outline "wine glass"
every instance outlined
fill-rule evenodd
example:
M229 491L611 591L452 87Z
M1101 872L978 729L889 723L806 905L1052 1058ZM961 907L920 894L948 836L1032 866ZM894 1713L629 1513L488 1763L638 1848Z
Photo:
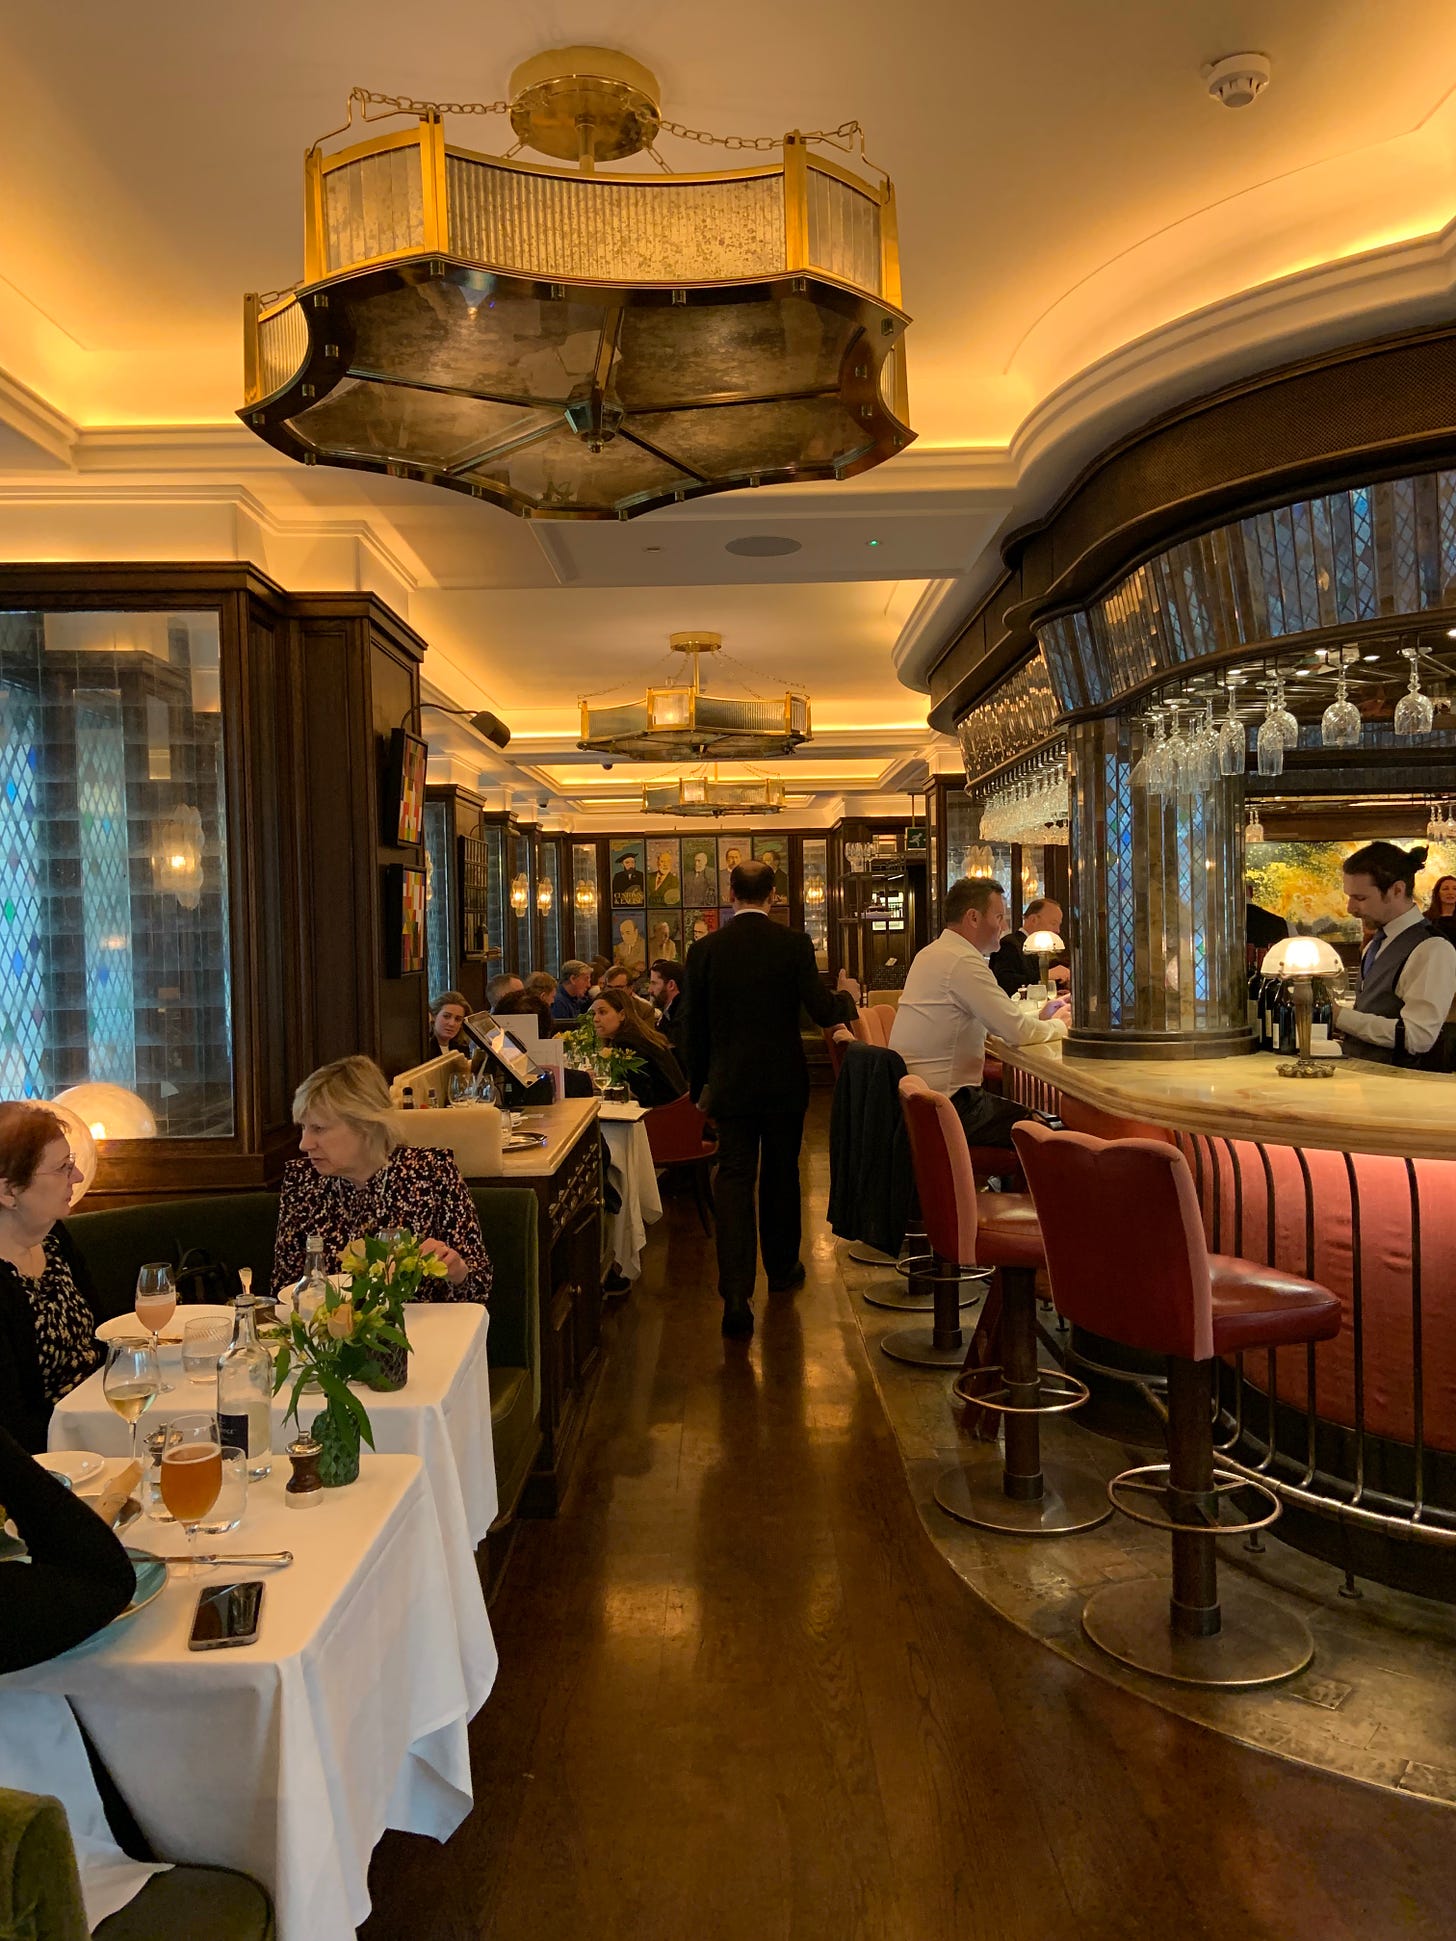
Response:
M1275 675L1273 691L1274 715L1283 736L1285 749L1290 750L1297 748L1299 735L1299 721L1286 705L1285 685L1282 676Z
M136 1285L135 1310L139 1323L150 1332L151 1344L160 1364L160 1349L159 1332L171 1320L176 1308L176 1289L172 1280L170 1262L162 1261L144 1264L139 1270ZM170 1391L173 1385L164 1380L161 1385L163 1391Z
M474 1102L476 1095L476 1082L473 1075L456 1070L449 1075L447 1094L451 1107Z
M1228 709L1218 732L1218 765L1221 776L1232 777L1244 773L1246 765L1246 728L1237 710L1235 691L1232 684L1228 691Z
M1401 650L1410 665L1408 692L1402 697L1395 708L1393 726L1395 734L1402 736L1424 735L1432 731L1434 719L1434 706L1432 700L1422 692L1420 685L1417 648L1406 648Z
M1358 707L1348 699L1346 669L1342 659L1338 674L1336 699L1325 709L1321 721L1321 745L1334 748L1354 748L1360 744L1362 723Z
M194 1552L196 1531L215 1506L222 1483L222 1451L215 1414L191 1413L174 1417L169 1425L160 1468L161 1499L176 1521L183 1526L190 1552Z
M140 1337L126 1337L108 1342L102 1386L106 1401L130 1427L132 1461L138 1461L138 1430L140 1417L151 1407L162 1387L156 1351L151 1342Z
M488 1074L482 1069L476 1083L476 1099L478 1103L485 1105L495 1105L497 1101L495 1084Z
M1282 775L1287 744L1282 723L1276 707L1272 689L1266 701L1266 715L1260 725L1256 739L1256 770L1261 776L1272 777Z

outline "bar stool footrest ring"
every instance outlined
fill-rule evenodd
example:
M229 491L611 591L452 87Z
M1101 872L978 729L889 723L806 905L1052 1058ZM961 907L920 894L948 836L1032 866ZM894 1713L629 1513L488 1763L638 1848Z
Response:
M1177 1519L1165 1505L1170 1492L1168 1464L1155 1464L1124 1470L1107 1484L1107 1493L1114 1506L1131 1520L1162 1531L1206 1535L1243 1534L1271 1526L1282 1514L1283 1504L1275 1491L1264 1484L1229 1470L1214 1468L1212 1494L1215 1503L1216 1521L1189 1522ZM1261 1516L1225 1515L1225 1509L1237 1509L1229 1500L1235 1493L1249 1490L1269 1505L1268 1513ZM1135 1501L1137 1496L1164 1498L1163 1506L1156 1512Z
M1090 1399L1090 1391L1086 1384L1060 1370L1038 1368L1038 1402L1031 1406L1011 1403L1007 1398L1011 1390L1006 1382L984 1393L967 1391L962 1384L991 1374L1005 1374L1001 1364L989 1364L957 1379L952 1388L955 1398L968 1405L984 1408L995 1413L1038 1416L1071 1411L1085 1404Z

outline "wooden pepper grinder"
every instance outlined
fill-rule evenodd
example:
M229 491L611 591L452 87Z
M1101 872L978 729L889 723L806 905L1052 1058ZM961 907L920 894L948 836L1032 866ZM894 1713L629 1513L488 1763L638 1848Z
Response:
M285 1506L290 1509L311 1509L321 1504L324 1498L324 1486L318 1469L323 1446L306 1432L286 1446L292 1472L290 1479L285 1487Z

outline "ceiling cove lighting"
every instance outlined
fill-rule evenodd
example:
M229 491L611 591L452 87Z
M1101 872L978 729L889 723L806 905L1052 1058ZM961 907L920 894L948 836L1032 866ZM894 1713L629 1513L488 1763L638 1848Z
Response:
M788 481L850 478L910 444L894 192L888 178L868 179L819 151L826 145L846 153L860 125L777 138L715 137L662 121L656 77L613 50L575 47L544 53L515 70L510 101L448 105L352 90L345 127L408 115L413 125L325 152L323 137L305 155L305 269L297 287L245 298L243 423L289 457L444 485L529 517L622 519L707 493ZM508 114L518 141L548 162L478 154L446 142L443 117L459 113ZM652 145L660 133L728 146L743 159L721 173L672 174ZM598 165L647 151L662 174L597 173Z
M692 669L686 682L647 687L643 701L599 707L582 699L580 749L629 760L687 762L706 758L760 760L789 755L812 738L809 695L790 689L768 699L715 696L704 693L700 683L700 657L722 651L722 635L710 632L683 632L670 635L669 648L689 661Z
M787 802L783 783L770 777L754 777L746 780L720 781L715 773L644 785L642 807L645 813L692 817L718 817L743 814L759 815L782 813Z

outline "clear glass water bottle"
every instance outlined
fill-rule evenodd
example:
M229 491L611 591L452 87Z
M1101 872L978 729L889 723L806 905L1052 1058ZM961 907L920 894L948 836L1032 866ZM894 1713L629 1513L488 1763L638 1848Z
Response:
M235 1302L235 1319L232 1340L218 1361L218 1424L223 1445L233 1445L246 1451L249 1479L256 1481L268 1475L271 1467L271 1428L273 1357L257 1336L255 1303L251 1287L251 1270L241 1270L242 1291Z
M326 1300L331 1287L324 1266L324 1242L321 1235L311 1234L307 1236L305 1272L290 1292L293 1310L306 1322Z

